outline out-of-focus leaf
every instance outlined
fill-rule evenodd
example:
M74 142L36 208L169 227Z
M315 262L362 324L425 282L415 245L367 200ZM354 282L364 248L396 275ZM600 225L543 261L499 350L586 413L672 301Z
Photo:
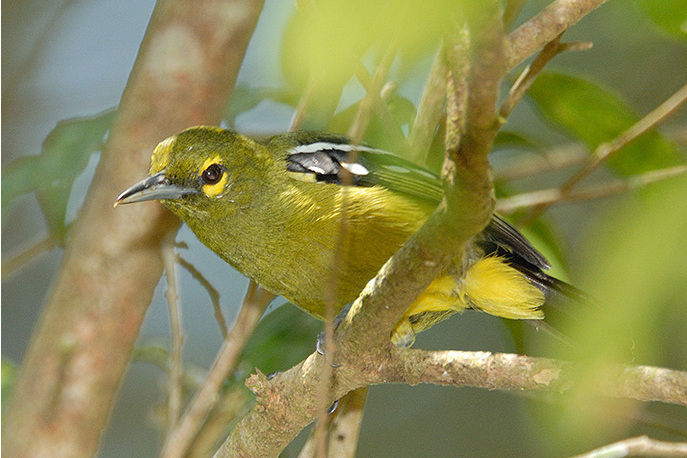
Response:
M44 141L41 154L17 159L2 171L2 203L3 207L21 194L35 190L50 232L59 240L63 240L66 233L65 218L66 210L73 182L86 166L92 153L100 150L104 138L111 125L115 111L109 110L93 117L77 118L61 121Z
M347 81L355 72L363 57L371 50L383 54L393 41L407 60L426 56L427 52L436 47L439 40L450 25L457 7L455 2L447 0L433 1L431 6L410 0L389 0L372 2L365 0L322 0L302 3L290 19L285 32L282 60L283 71L287 79L299 87L304 87L309 80L330 81L336 86L340 84L337 80Z
M227 120L231 125L238 116L254 108L263 101L267 100L271 100L289 105L294 107L298 102L298 97L292 91L287 88L277 88L261 87L255 88L243 86L238 86L233 90L232 95L224 115L225 120Z
M242 366L248 371L252 372L256 366L264 373L286 370L303 359L315 350L317 334L322 330L322 323L291 304L285 304L262 318L244 351Z
M356 0L321 0L309 2L301 2L286 25L281 55L282 71L289 86L302 93L306 88L311 100L305 113L310 119L307 125L322 128L326 127L318 124L311 114L327 121L336 109L343 86L360 71L363 62L378 61L391 49L399 55L404 66L408 66L437 48L440 39L448 28L458 8L457 2L446 0L436 0L429 5L411 0L388 0L378 1Z
M636 0L639 6L652 21L671 36L683 40L687 40L687 0Z
M169 362L169 354L168 350L159 344L146 343L146 344L136 346L132 354L132 360L139 362L143 362L151 364L165 370L168 370Z
M599 433L599 429L612 428L632 417L632 411L619 415L618 401L608 398L592 397L587 390L598 385L600 374L606 375L610 365L621 363L637 365L648 364L685 370L687 362L685 355L685 330L687 326L687 316L684 305L687 294L687 270L685 264L687 249L684 239L687 226L687 206L683 204L687 191L687 179L683 176L653 185L653 191L643 199L628 199L593 228L593 237L586 245L584 259L593 259L583 273L585 279L580 285L597 300L599 307L582 311L586 313L577 325L566 331L579 344L569 349L570 354L563 356L578 361L580 378L565 410L567 423L559 425L558 430L570 437L560 439L571 440ZM575 408L579 405L588 405L591 396L595 415L589 415L589 410ZM638 408L637 403L624 406ZM675 345L664 345L675 341Z
M399 156L403 156L407 147L403 133L402 126L407 126L411 123L416 111L415 107L410 100L397 94L392 94L386 102L387 109L391 116L386 122L373 112L365 132L364 141L369 145L392 152ZM327 129L333 132L347 133L352 123L360 106L359 102L339 112L332 120Z
M148 341L146 342L137 344L132 354L132 361L150 364L158 368L165 373L169 373L170 365L170 355L165 343L159 343L155 341ZM184 388L188 391L196 390L200 387L207 376L207 370L197 365L192 362L184 361L183 366L183 371L181 379Z
M16 364L4 358L3 357L1 364L1 394L3 413L8 403L8 401L12 391L16 377L17 369Z
M537 144L534 140L520 133L511 131L506 131L500 130L495 138L494 143L493 150L516 149L538 152L543 153L541 146Z
M441 174L445 153L446 122L440 121L428 153L424 166L429 170L439 176Z
M548 121L562 129L573 137L582 141L592 150L602 143L613 139L637 122L640 118L622 99L600 86L583 79L556 73L542 73L530 88L529 94L541 112ZM677 148L655 131L650 131L629 144L607 162L608 166L617 173L627 176L683 163Z

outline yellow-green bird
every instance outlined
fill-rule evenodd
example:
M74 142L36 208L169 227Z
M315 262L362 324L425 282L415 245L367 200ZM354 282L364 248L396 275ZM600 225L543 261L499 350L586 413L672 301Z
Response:
M365 146L355 146L344 136L323 133L301 132L281 134L262 141L255 141L237 133L214 127L201 126L188 129L161 142L153 152L148 177L125 191L117 198L116 205L156 199L181 218L204 244L230 264L268 290L285 298L322 320L331 285L335 285L337 310L354 300L379 269L424 222L442 198L441 182L437 176L388 152ZM454 263L439 275L411 306L392 334L391 339L397 345L412 345L416 333L456 312L471 309L510 319L542 320L545 297L555 290L567 294L572 287L544 273L549 266L546 260L517 230L495 215L485 230L474 240L468 251L468 268L461 277ZM334 268L333 259L339 249L341 262ZM341 218L346 218L345 231L341 231Z

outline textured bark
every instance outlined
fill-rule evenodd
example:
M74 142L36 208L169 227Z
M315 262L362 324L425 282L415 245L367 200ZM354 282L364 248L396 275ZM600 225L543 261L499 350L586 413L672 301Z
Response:
M190 125L218 123L262 7L262 1L248 0L169 0L160 2L155 10L86 201L70 235L61 267L19 375L9 410L3 420L3 451L10 456L93 456L97 450L101 433L105 429L116 391L128 365L130 355L146 310L162 271L161 244L165 234L178 228L179 222L157 203L113 209L112 205L118 193L146 174L152 149L160 140Z

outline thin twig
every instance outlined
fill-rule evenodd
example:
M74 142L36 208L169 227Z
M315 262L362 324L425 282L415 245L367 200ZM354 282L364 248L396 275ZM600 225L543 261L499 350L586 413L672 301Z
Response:
M359 104L356 116L349 130L349 136L361 143L364 131L360 132L360 127L368 125L373 111L383 126L389 143L393 145L393 149L398 155L405 156L409 155L409 147L405 136L399 124L389 110L389 106L386 102L388 98L395 89L395 83L385 82L385 78L388 71L388 67L383 74L378 70L384 63L379 64L374 76L370 75L366 67L358 61L355 67L355 75L367 93ZM361 118L362 113L366 113L367 121ZM392 59L387 65L393 64Z
M192 264L177 253L176 256L176 261L190 273L193 278L197 281L205 288L209 295L213 306L214 314L216 320L220 328L220 330L223 339L226 339L228 334L228 330L225 318L221 308L219 293L198 269Z
M592 48L592 43L561 43L562 33L545 46L530 65L526 67L511 88L507 97L500 108L499 115L503 123L508 118L512 111L525 94L549 61L559 54L566 51L571 51L586 50Z
M296 131L299 127L304 118L312 96L313 90L313 85L311 81L309 81L293 113L290 124L290 131Z
M331 458L355 458L363 415L364 408L368 391L368 387L363 387L349 393L341 399L340 403L337 410L337 414L330 429L330 441L328 455Z
M398 50L399 38L397 33L392 40L382 58L375 69L371 79L367 78L367 71L361 63L357 67L356 75L365 88L366 94L360 102L354 119L349 130L349 134L355 143L360 143L370 121L375 104L382 101L380 95L386 81L389 70L396 56Z
M445 52L442 46L434 61L418 107L416 115L408 137L408 142L411 153L410 160L421 165L426 162L427 155L444 110L446 93L446 80L448 70L444 56Z
M564 184L560 188L560 193L564 196L570 193L575 186L599 167L619 152L624 147L662 122L678 110L687 99L687 84L677 91L655 109L611 141L598 145L593 154L592 160ZM534 207L530 213L521 223L526 224L539 216L551 205L545 203Z
M539 13L524 23L506 37L506 68L511 69L515 67L527 58L535 53L544 46L588 14L594 9L600 6L608 0L555 0Z
M343 250L335 250L332 262L333 277L328 288L325 306L324 333L325 349L325 363L319 391L318 399L322 400L316 425L313 433L317 457L327 457L327 433L330 419L329 406L326 400L330 398L329 394L332 377L332 368L336 351L336 346L333 323L339 275L342 269L343 257ZM370 121L374 106L382 103L380 95L384 87L389 69L395 58L398 47L398 34L392 40L370 79L366 69L359 64L359 79L367 91L365 96L360 102L354 119L349 130L349 134L354 144L361 143L366 129ZM347 194L349 187L344 185L342 192L338 241L346 240L348 229L348 201ZM344 246L341 242L336 246Z
M554 149L542 154L519 155L517 159L511 163L505 165L501 168L494 170L494 180L497 182L506 182L536 175L541 173L581 164L587 160L588 156L587 150L578 144L571 144L552 148Z
M369 387L362 387L347 394L339 401L335 412L328 417L328 435L329 441L327 453L328 458L351 458L355 456L367 393ZM299 453L298 458L311 458L316 456L316 437L314 429Z
M15 255L11 256L8 260L2 262L2 269L1 278L4 280L17 269L30 261L37 256L44 252L52 250L56 246L55 239L52 237L48 236L25 249Z
M200 429L207 415L216 404L223 383L234 369L247 342L252 334L267 306L275 296L271 293L259 287L251 281L235 324L224 342L208 375L202 387L198 390L181 420L175 427L171 435L169 435L163 449L161 456L167 458L181 458L186 454L193 440Z
M687 456L687 443L683 442L679 443L663 441L652 439L647 436L641 436L627 439L611 444L602 447L586 453L578 455L574 458L604 458L615 457L638 456Z
M65 15L77 1L75 0L65 0L58 6L56 11L49 15L46 23L42 24L40 31L36 39L32 41L29 51L26 56L7 79L2 92L2 105L6 106L7 99L14 96L18 86L24 81L27 75L32 73L37 65L42 62L43 54L53 41Z
M497 202L497 211L508 214L523 208L530 208L545 205L549 206L555 204L577 202L603 198L624 193L664 180L687 173L687 166L677 166L656 170L628 178L620 182L616 182L590 187L586 189L564 193L558 188L554 188L519 194L501 199Z
M162 248L163 261L167 283L165 294L169 311L171 342L169 377L169 391L167 405L166 437L169 437L179 417L182 403L182 349L183 341L181 311L178 300L176 270L176 255L174 251L174 233L167 236Z

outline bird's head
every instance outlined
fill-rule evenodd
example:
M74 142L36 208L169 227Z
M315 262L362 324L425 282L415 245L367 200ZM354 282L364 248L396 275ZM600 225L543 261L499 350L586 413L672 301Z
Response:
M160 142L152 154L148 177L125 190L116 200L115 205L154 200L158 200L177 213L186 214L206 211L218 203L233 203L241 199L243 184L252 177L245 175L247 171L259 169L259 146L251 140L234 132L215 127L201 126L189 128ZM243 175L236 175L239 169Z

